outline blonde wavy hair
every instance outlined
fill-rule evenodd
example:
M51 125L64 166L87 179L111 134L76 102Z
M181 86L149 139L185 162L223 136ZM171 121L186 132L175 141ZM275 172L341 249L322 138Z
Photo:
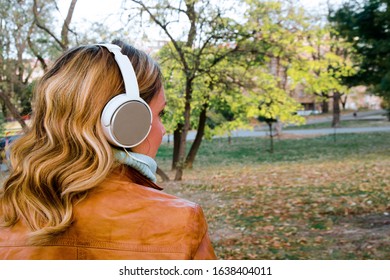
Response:
M106 140L100 124L101 111L110 98L124 91L122 76L112 54L102 46L91 45L77 47L65 52L42 78L35 89L33 103L34 111L30 131L12 145L11 154L11 172L4 184L0 197L1 226L10 227L21 221L30 229L29 240L30 244L44 244L68 228L73 221L73 208L76 203L85 198L89 191L105 179L115 165L111 146ZM113 43L119 45L131 61L137 75L141 96L148 103L162 87L162 76L159 66L146 54L116 39Z

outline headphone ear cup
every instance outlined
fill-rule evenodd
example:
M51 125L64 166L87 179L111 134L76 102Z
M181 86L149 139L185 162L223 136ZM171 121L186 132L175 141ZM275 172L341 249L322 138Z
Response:
M126 148L130 148L138 145L147 137L150 131L152 122L152 113L147 103L141 99L131 99L125 94L121 94L116 96L107 103L102 113L101 121L102 123L103 129L108 141L115 146Z

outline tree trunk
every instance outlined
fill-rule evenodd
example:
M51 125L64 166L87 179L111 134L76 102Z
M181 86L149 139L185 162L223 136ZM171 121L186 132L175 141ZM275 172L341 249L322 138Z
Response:
M183 171L185 162L186 146L186 140L188 132L190 128L191 103L192 97L192 79L189 77L187 77L186 80L185 106L184 109L184 123L183 128L181 132L178 151L178 161L176 165L176 170L175 181L181 181L182 179Z
M69 44L69 37L68 37L70 29L69 28L72 18L75 8L77 1L78 0L72 0L68 10L68 12L65 20L64 20L61 32L61 40L65 48L67 49Z
M346 95L344 99L344 101L341 97L340 95L340 101L342 105L343 110L347 109L346 108L346 105L348 97L348 95Z
M339 127L340 125L340 100L341 96L339 92L334 92L333 97L333 114L332 127Z
M179 151L181 135L183 124L179 123L174 131L173 136L174 139L173 140L174 143L173 148L172 169L172 170L176 170L179 160Z
M185 131L184 132L185 128L180 135L179 142L178 157L178 161L176 164L176 168L175 181L181 181L182 179L183 172L184 166L184 160L186 149L186 137L187 133Z
M28 127L25 122L22 118L16 107L13 105L9 98L4 92L0 90L0 97L4 102L5 105L11 113L12 115L18 122L21 126L23 130L26 133L28 131Z
M268 126L269 126L270 138L270 153L273 153L274 149L273 137L274 135L273 136L272 126L272 122L267 122Z
M156 173L162 178L163 182L170 181L169 177L168 176L163 170L158 167L157 168Z
M329 111L329 105L328 100L323 100L321 104L322 113L328 113Z
M191 146L190 150L187 156L185 164L185 167L190 169L193 167L193 163L194 161L202 141L204 134L205 127L207 116L206 116L208 105L206 101L203 105L203 107L199 117L198 127L195 139Z
M176 170L175 179L173 180L177 181L181 181L182 180L183 172L183 166L178 166Z

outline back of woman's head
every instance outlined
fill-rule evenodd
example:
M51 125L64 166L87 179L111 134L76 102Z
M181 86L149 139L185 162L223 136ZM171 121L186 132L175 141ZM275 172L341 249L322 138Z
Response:
M2 226L12 226L21 219L31 230L31 240L33 244L43 243L67 229L71 225L73 205L86 195L88 191L104 180L114 164L114 160L111 147L105 138L100 122L101 113L108 100L124 91L122 76L113 56L106 48L95 45L76 47L64 53L38 83L34 93L33 105L34 109L30 131L23 137L13 144L11 158L12 170L5 184L0 200L2 207ZM135 66L140 89L140 95L149 101L162 85L160 70L151 58L144 53L136 53L130 59ZM117 44L133 50L133 48L117 40Z

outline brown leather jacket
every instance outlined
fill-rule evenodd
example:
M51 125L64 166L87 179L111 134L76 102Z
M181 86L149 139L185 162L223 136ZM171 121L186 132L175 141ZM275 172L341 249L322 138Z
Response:
M88 197L74 207L74 223L65 233L51 242L42 246L29 246L26 241L27 228L20 222L12 228L0 228L0 259L142 259L216 259L214 251L211 245L207 230L207 224L202 210L199 205L162 192L149 187L145 187L134 183L124 174L115 171L104 182L89 193Z

